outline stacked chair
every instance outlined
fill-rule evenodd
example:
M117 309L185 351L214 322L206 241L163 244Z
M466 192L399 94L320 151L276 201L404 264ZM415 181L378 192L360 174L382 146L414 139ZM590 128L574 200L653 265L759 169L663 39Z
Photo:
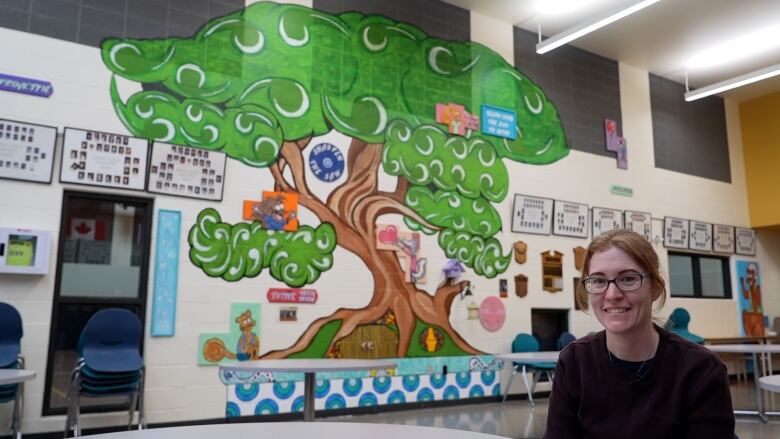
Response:
M0 369L24 369L24 360L20 353L20 343L23 333L21 316L15 308L5 303L0 303ZM11 428L13 438L20 439L22 435L21 430L21 425L23 402L23 383L18 384L0 385L0 403L14 402L13 414Z
M564 349L567 345L576 340L576 337L572 334L568 332L563 332L557 341L557 349L560 351Z
M513 362L513 370L506 388L503 401L506 401L511 384L514 377L517 372L522 372L523 381L526 388L529 402L531 406L534 406L533 393L536 384L544 373L546 374L549 380L552 381L555 367L555 362ZM541 349L539 342L533 335L525 333L520 333L515 338L512 344L512 352L537 352ZM531 375L529 381L528 371Z
M666 329L694 343L700 344L704 344L704 338L698 335L692 333L688 330L688 326L691 319L689 312L683 308L677 308L672 311L666 325Z
M80 405L80 397L98 398L103 397L127 396L129 401L129 415L128 430L132 427L135 411L138 411L138 430L144 429L145 425L143 403L144 377L144 364L139 350L142 339L142 324L136 315L124 309L110 308L99 311L92 316L82 331L79 342L77 363L73 371L68 392L68 411L65 430L65 438L73 430L74 436L80 436L81 430L79 423Z

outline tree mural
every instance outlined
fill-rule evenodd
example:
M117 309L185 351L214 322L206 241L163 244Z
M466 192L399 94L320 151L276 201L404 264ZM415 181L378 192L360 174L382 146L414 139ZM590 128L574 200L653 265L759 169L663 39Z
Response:
M257 224L225 224L214 209L204 209L190 233L191 260L210 276L219 276L230 281L256 276L266 267L272 277L294 287L312 283L333 264L332 255L336 245L358 256L373 276L374 292L369 304L360 310L343 308L313 322L292 346L265 354L265 358L333 355L336 344L362 326L384 322L397 339L397 357L426 355L414 340L433 327L448 348L437 354L479 353L453 329L448 319L452 301L467 283L444 283L432 295L404 281L403 271L394 252L376 249L376 219L385 214L401 214L411 230L438 235L438 244L448 258L456 258L479 275L491 278L506 270L510 259L494 236L502 229L501 217L493 205L506 199L510 179L504 160L546 165L567 155L568 147L556 110L541 89L488 48L476 43L446 41L429 37L418 28L379 16L348 13L333 15L299 6L260 2L206 24L192 37L145 40L107 39L102 46L103 61L113 73L144 85L124 103L112 78L111 95L116 112L128 129L137 136L224 152L248 166L270 169L277 190L298 194L299 202L322 221L316 228L304 225L296 232L268 232ZM309 189L303 155L311 140L333 129L350 137L345 181L322 200ZM483 103L516 111L516 139L506 139L467 131L465 136L451 135L434 121L436 103L456 103L477 114ZM377 185L380 171L398 178L395 191L381 191Z

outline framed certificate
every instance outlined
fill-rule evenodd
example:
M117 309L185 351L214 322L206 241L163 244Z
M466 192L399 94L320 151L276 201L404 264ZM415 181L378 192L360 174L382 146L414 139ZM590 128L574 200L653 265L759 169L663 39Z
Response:
M712 224L691 220L689 223L689 249L694 250L710 252L712 251Z
M217 201L222 201L226 160L226 154L218 151L213 151L155 141L152 150L147 191L155 193Z
M735 234L733 226L723 225L717 225L713 225L713 251L720 253L735 253Z
M60 174L60 182L142 191L145 189L149 142L145 139L124 135L70 128L65 128Z
M742 255L746 255L755 256L756 252L755 241L755 231L751 229L738 227L735 229L736 237L736 253Z
M0 119L0 178L50 184L52 180L57 129L53 127L22 122Z
M624 212L625 224L625 228L633 231L645 237L648 241L652 241L652 218L650 213L634 211L627 211Z
M670 217L664 217L664 246L668 248L688 249L689 235L689 220Z
M554 201L554 210L553 233L557 235L569 236L583 238L587 238L588 234L588 205L577 203L558 200Z
M514 199L512 223L512 232L538 234L549 235L551 230L553 207L553 200L550 199L516 194Z
M601 234L614 229L622 229L624 226L624 221L623 212L619 210L596 207L591 208L592 214L592 236L595 237L601 235Z

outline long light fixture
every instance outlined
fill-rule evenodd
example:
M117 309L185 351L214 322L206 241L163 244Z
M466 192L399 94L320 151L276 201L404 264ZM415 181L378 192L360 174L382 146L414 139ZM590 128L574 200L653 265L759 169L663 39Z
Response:
M656 3L661 0L643 0L633 4L628 7L623 7L603 17L597 18L587 21L553 36L540 42L536 46L536 53L543 54L614 22Z
M684 94L685 101L689 102L695 100L753 83L776 76L780 75L780 63L726 80L704 87L689 91Z

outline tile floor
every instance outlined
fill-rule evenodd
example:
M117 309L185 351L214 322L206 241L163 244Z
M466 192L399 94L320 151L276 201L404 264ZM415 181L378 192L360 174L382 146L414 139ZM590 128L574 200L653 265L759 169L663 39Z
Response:
M546 428L547 408L547 398L539 398L535 407L532 410L526 400L511 400L504 403L487 403L412 410L375 414L325 418L320 421L347 422L363 422L418 425L476 431L514 438L541 438ZM768 424L761 423L757 417L740 416L736 417L736 432L740 439L769 439L780 438L780 416L771 417ZM752 381L732 383L732 391L734 406L739 409L755 410L755 393ZM780 394L765 393L768 411L780 411Z

